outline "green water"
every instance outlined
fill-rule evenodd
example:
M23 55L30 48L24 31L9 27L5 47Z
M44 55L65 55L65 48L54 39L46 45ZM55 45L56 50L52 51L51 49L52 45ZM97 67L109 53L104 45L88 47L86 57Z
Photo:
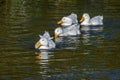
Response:
M1 0L0 3L0 80L120 80L120 52L120 25L120 1L118 0L68 0L70 1L64 0ZM78 20L80 19L83 13L87 12L92 17L96 15L104 15L104 25L95 27L91 26L92 30L88 28L90 27L86 27L87 31L80 31L83 33L79 36L75 37L63 37L59 38L58 43L56 40L56 46L55 50L49 51L39 51L34 48L35 43L39 40L39 34L43 34L45 30L49 32L53 37L55 27L58 27L57 22L64 16L71 14L73 12L78 15Z

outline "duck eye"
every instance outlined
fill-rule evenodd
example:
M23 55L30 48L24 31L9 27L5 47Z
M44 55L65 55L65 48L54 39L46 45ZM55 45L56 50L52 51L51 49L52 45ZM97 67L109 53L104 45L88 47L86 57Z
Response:
M41 40L44 41L44 39Z
M59 32L58 28L56 31L57 32Z
M87 15L84 16L87 17Z
M65 20L65 18L62 19Z

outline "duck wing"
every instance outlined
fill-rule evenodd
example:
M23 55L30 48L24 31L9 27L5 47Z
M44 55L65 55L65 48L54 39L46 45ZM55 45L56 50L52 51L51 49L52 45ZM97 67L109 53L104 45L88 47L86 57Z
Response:
M90 20L90 25L103 25L103 16L96 16L92 18Z
M68 18L72 19L72 23L75 23L73 24L78 23L77 16L77 14L73 13L72 13L68 16L66 17L70 17Z
M51 48L55 48L56 45L55 44L53 40L49 40L48 42L49 42L48 46Z
M45 31L43 35L43 37L47 38L48 40L50 37L50 36L49 32Z
M66 36L72 36L75 35L73 36L80 34L80 32L78 28L79 27L76 23L75 25L70 26L66 28L63 28L63 34L61 35Z

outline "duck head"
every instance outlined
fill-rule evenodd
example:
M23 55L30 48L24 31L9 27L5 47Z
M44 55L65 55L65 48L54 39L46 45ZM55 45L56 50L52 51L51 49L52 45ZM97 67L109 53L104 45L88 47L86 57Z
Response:
M62 28L58 27L57 29L56 27L54 34L55 32L54 37L55 39L59 37L61 33L62 35L63 31Z
M88 13L84 13L80 21L82 25L83 24L88 24L90 19L90 17Z
M41 39L35 44L35 48L38 49L42 46L47 46L48 44L48 43L47 39L40 35L39 35Z
M65 27L70 26L73 24L77 24L78 22L77 18L77 14L73 13L71 13L71 14L67 16L62 18L61 20L56 23L59 24L60 24Z
M61 24L63 26L68 26L72 25L72 19L71 19L68 17L63 17L59 22L58 20L57 24Z

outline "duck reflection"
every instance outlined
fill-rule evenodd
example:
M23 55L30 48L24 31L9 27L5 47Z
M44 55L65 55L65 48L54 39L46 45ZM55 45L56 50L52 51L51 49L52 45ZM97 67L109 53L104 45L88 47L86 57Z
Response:
M100 26L91 26L90 29L92 31L103 31L103 27L104 29L103 25L98 25Z
M40 50L40 51L36 53L36 57L38 65L39 64L48 64L49 61L51 56L53 56L51 52L46 50Z
M98 40L104 38L103 31L102 33L103 29L103 26L81 26L81 30L80 28L82 34L81 38L82 38L81 42L85 45L93 45L93 42L98 41L100 41Z
M82 40L81 40L84 45L91 45L90 40L90 34L88 33L86 34L82 34Z
M41 50L38 52L36 52L36 61L38 65L39 63L40 69L39 73L42 75L46 75L48 71L49 67L50 56L51 57L52 55L53 57L52 52L45 50Z
M86 25L82 25L81 24L80 29L82 33L87 33L91 31L102 31L103 29L103 25L94 26Z
M80 28L81 33L85 33L89 31L90 30L90 26L88 25L84 26L86 25L81 25Z
M83 39L81 40L84 45L89 45L90 43L89 44L90 38L89 40L90 36L90 26L89 25L85 26L86 25L81 25L80 29L82 34L81 38Z
M80 36L69 36L67 37L60 37L56 39L55 40L56 46L57 44L56 48L59 49L77 49L77 45L78 46L80 42L80 38L79 40Z

